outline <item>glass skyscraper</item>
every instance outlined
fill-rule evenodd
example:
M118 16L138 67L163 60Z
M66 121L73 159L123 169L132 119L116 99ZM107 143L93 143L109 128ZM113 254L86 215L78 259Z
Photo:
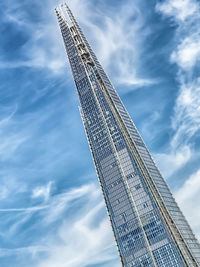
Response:
M126 267L153 266L200 266L200 246L183 214L180 210L165 181L160 173L126 109L87 41L68 6L64 4L55 9L76 86L81 105L80 111L102 191L119 253L122 265Z

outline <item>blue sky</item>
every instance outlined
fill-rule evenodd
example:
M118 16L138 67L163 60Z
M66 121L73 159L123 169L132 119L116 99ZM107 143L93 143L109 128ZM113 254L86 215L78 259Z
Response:
M1 12L0 75L0 141L0 267L21 267L25 266L44 267L121 267L113 238L78 109L79 104L55 15L54 9L60 2L56 0L7 0L0 3ZM148 147L198 238L200 238L200 127L200 78L199 74L200 62L200 3L196 0L165 0L161 2L153 0L126 0L122 1L116 0L69 0L68 3L103 66L114 84Z

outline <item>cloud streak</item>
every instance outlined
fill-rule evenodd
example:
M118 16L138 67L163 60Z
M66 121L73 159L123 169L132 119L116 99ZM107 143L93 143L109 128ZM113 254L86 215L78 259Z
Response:
M49 206L39 206L37 207L36 205L36 207L20 208L14 208L4 209L0 209L0 212L16 212L20 211L18 212L22 211L25 212L29 212L41 210L45 209Z

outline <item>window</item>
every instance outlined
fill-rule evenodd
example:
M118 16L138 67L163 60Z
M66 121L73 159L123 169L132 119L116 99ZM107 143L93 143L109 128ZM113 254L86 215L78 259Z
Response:
M140 189L141 187L140 183L139 185L138 183L135 187L136 190Z
M120 215L120 217L124 220L122 221L126 222L126 213L125 212Z
M147 208L148 206L147 202L146 201L143 205L144 208Z

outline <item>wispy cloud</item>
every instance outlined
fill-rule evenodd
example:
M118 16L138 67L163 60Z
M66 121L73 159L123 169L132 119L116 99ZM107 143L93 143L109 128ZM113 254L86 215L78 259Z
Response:
M195 0L188 0L184 1L178 0L173 1L169 0L157 5L157 9L165 16L169 17L177 24L176 37L175 36L177 45L171 55L170 60L177 64L178 69L177 74L177 78L180 84L180 88L176 103L172 120L172 124L177 133L174 138L173 143L177 145L183 142L182 137L191 137L199 128L200 115L199 110L200 102L200 85L199 76L194 75L196 68L200 58L200 44L199 42L200 30L198 26L200 21L200 4Z
M40 197L44 198L45 201L48 201L50 195L51 189L53 182L51 181L45 186L40 186L33 189L32 198L42 198Z
M37 207L33 207L19 208L12 208L4 209L0 209L0 212L19 212L21 211L26 212L42 210L47 208L47 206L35 206Z
M1 141L0 146L0 160L4 161L5 160L12 156L21 144L22 144L26 141L27 137L28 136L22 135L18 132L19 133L8 131L7 131L10 126L10 125L12 122L13 117L17 110L15 103L13 107L11 106L3 109L2 107L1 111L0 130L0 137Z
M188 70L189 70L196 65L196 64L200 59L200 47L199 32L196 32L192 34L184 39L178 46L176 50L172 53L171 57L171 61L176 63L180 68L187 71Z
M80 187L74 188L59 194L54 195L49 198L48 205L23 208L0 209L0 212L17 212L22 215L15 217L15 223L10 227L9 238L16 234L19 228L33 218L36 211L38 219L34 224L30 226L33 232L37 229L52 229L49 231L43 231L40 237L37 237L37 241L33 239L33 242L29 241L26 248L22 247L11 249L4 249L0 250L0 257L13 256L17 255L18 259L27 255L34 255L34 261L38 264L32 265L33 261L29 262L29 266L35 266L41 267L45 266L54 267L68 266L73 267L82 267L91 264L101 264L101 266L109 266L109 261L116 266L120 266L116 249L113 240L113 235L105 212L105 208L101 193L95 184L88 184ZM43 257L40 257L42 251L45 253Z
M173 1L171 0L167 0L156 5L156 10L159 12L165 17L169 18L176 25L175 45L169 59L172 64L176 63L177 69L177 80L179 84L179 92L175 103L174 112L171 120L174 133L171 140L171 151L170 155L165 155L164 158L174 158L174 155L178 155L174 161L174 170L182 166L178 164L180 158L179 154L184 151L187 146L187 153L182 153L182 157L185 157L181 164L185 164L190 158L192 150L191 138L200 130L200 77L197 71L200 61L200 41L199 43L200 30L199 26L200 20L200 6L198 1L194 0L184 0L186 1L178 0Z
M84 27L86 31L89 41L95 39L95 49L98 57L108 71L111 70L112 77L117 77L115 80L116 83L127 85L136 88L142 86L146 86L159 82L149 77L145 77L144 71L141 71L142 65L141 57L143 53L144 44L151 31L144 18L142 8L137 0L133 6L128 0L122 5L116 6L113 12L97 9L93 13L94 5L90 0L84 1L77 0L68 2L70 7L75 14L80 25ZM24 31L28 38L21 48L23 51L23 57L16 60L10 60L0 57L0 68L8 68L10 69L23 67L30 68L37 68L46 69L56 75L65 72L66 61L62 59L66 58L58 25L53 10L56 5L55 1L49 1L45 8L48 15L48 22L45 18L46 14L41 12L39 18L43 23L36 23L28 19L29 11L21 7L23 4L18 3L6 7L4 14L6 21L14 25L18 29ZM38 2L34 8L41 8Z
M97 56L107 71L108 70L117 84L132 85L132 88L136 88L142 86L146 86L159 82L152 78L145 77L144 71L141 73L141 58L143 51L144 44L151 31L147 25L143 13L141 5L140 7L139 1L135 1L135 5L132 5L129 1L114 7L109 8L114 10L112 12L104 10L95 8L91 1L79 1L69 1L69 5L77 16L80 24L84 26L89 38L94 46ZM96 40L94 44L92 40Z
M38 246L31 246L27 247L23 247L12 249L1 248L0 251L0 257L11 256L15 255L16 253L16 255L31 254L33 256L38 253L42 251L44 252L46 251L46 247Z
M169 154L162 153L158 154L155 154L155 157L156 161L161 169L163 174L164 174L164 177L169 177L181 167L186 163L187 163L191 156L191 151L189 147L187 146L182 146L180 149L176 150L174 150L172 149ZM169 167L170 165L170 169Z
M56 20L54 12L54 6L51 0L46 6L46 11L48 15L48 20L45 20L45 13L39 12L37 19L39 19L37 23L29 18L29 14L30 10L25 7L23 3L17 2L11 5L5 5L3 14L5 22L15 28L15 31L23 32L21 33L26 36L26 40L19 50L23 50L23 58L21 55L19 58L10 60L5 57L0 56L0 68L8 68L10 69L23 67L30 68L37 68L46 69L52 72L52 74L58 74L63 73L64 68L66 64L65 60L62 59L66 57L65 56L62 42L57 40L61 39ZM40 2L35 2L35 5L31 8L36 9L41 9Z
M4 160L9 158L16 150L26 139L25 137L21 138L18 134L11 134L10 136L4 137L0 146L0 156L1 160Z
M184 81L188 78L180 76L181 84L179 94L177 98L175 109L175 112L172 123L173 127L176 132L173 138L172 142L173 146L176 146L182 143L184 143L189 142L190 138L200 129L200 77L189 81L190 82Z
M167 0L163 2L157 4L157 9L165 15L170 17L177 22L181 24L186 22L187 24L186 20L191 18L191 17L195 15L195 16L198 15L198 11L199 7L198 2L195 0Z
M47 238L46 242L48 243L48 254L47 258L41 261L38 266L42 267L45 266L69 266L73 267L86 266L90 264L102 264L102 266L106 265L109 261L115 259L118 253L113 253L115 248L112 241L112 235L109 223L103 211L104 209L104 204L100 196L99 191L93 183L70 191L65 195L65 209L67 208L66 203L70 202L72 207L76 202L80 206L79 210L68 210L64 211L71 214L67 218L62 221L62 223L57 230L57 235L49 242ZM52 202L52 209L48 211L51 213L53 209L60 212L62 209L58 208L64 206L63 195ZM55 219L58 218L56 213L54 213ZM49 217L48 221L52 221ZM118 267L118 264L114 265ZM60 240L59 242L55 240Z
M48 223L56 221L60 217L61 217L66 210L70 204L71 201L78 199L85 196L90 192L92 191L92 187L94 190L94 186L92 185L85 185L81 187L73 189L69 191L58 195L51 200L51 204L48 211L47 212L46 216L44 216L44 220Z

